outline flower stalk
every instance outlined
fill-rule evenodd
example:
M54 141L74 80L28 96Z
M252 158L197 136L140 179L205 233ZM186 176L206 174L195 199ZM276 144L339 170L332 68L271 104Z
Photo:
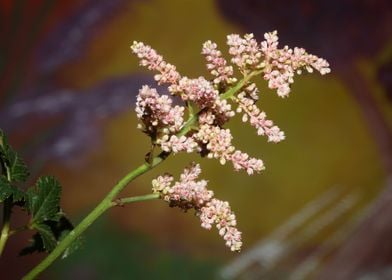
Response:
M169 84L168 89L171 95L181 99L185 106L175 104L170 96L159 94L157 90L146 85L140 89L137 99L135 112L140 122L138 127L151 138L152 147L145 160L146 162L123 177L97 206L61 241L57 245L45 259L26 275L23 279L33 279L55 261L88 227L111 207L137 202L162 198L172 206L176 206L184 210L194 209L201 222L202 228L209 229L215 226L229 248L233 251L240 251L242 244L241 233L237 228L237 219L228 202L214 198L213 191L207 189L207 180L196 181L201 171L200 166L194 163L182 173L179 180L172 185L173 177L167 174L152 181L153 193L134 197L117 198L122 190L132 181L161 163L172 153L185 152L195 152L203 156L218 159L221 164L232 163L236 171L244 170L250 175L264 170L263 160L251 157L246 153L236 149L232 144L233 137L229 129L223 126L237 113L244 113L242 120L248 122L257 129L257 134L267 136L269 142L277 143L284 139L284 133L270 120L266 119L266 114L255 105L259 92L255 84L250 82L253 77L261 76L268 81L268 87L277 90L277 94L282 97L288 96L295 72L299 75L304 68L310 73L315 69L324 75L330 71L328 61L306 53L305 49L297 48L291 49L286 46L279 50L277 32L265 33L265 40L259 44L250 33L242 38L235 34L228 36L229 53L232 57L231 62L237 67L244 77L239 81L233 76L233 68L223 57L216 44L208 40L203 46L202 53L205 57L210 74L214 76L212 82L203 77L193 79L180 75L175 66L166 62L155 50L141 42L134 42L130 49L138 56L141 65L158 72L154 77L158 84ZM3 227L5 242L8 237L9 228ZM154 148L160 148L160 155L154 156ZM188 113L187 121L184 118L186 109ZM231 109L236 105L236 111ZM1 235L0 246L3 238Z
M163 152L152 159L150 163L146 162L134 170L129 173L118 182L104 199L79 223L56 247L47 257L25 276L22 278L25 280L33 279L37 276L53 263L90 225L109 209L114 206L119 206L124 204L160 198L158 193L142 196L116 199L119 193L131 182L135 179L158 165L168 157L171 153ZM180 136L186 135L192 128L196 122L202 110L197 113L190 115L190 118L185 123L183 127L177 135ZM237 84L241 84L242 86L236 86L234 91L230 88L226 93L230 91L234 94L241 89L244 84L244 80L242 80Z
M129 173L120 180L103 200L58 244L54 250L40 263L25 276L22 279L26 280L35 278L56 260L76 239L104 213L113 206L119 205L115 198L129 183L141 175L145 173L159 164L167 157L161 154L153 159L152 164L145 163ZM126 203L148 200L158 198L154 195L150 195L148 196L142 196L130 198L120 199L121 202Z

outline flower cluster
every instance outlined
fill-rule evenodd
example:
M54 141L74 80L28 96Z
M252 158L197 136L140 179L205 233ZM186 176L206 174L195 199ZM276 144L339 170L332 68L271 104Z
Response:
M142 126L145 130L150 132L154 132L160 129L167 130L171 132L176 132L180 129L183 124L183 116L185 107L181 106L172 106L172 101L169 97L164 95L160 96L155 89L146 85L141 88L137 97L136 108L136 113L138 118L143 121L144 127Z
M265 33L264 38L266 39L261 44L261 51L265 59L264 62L264 79L268 81L269 88L273 89L277 89L277 94L282 97L286 97L290 92L290 86L294 81L294 73L301 74L303 68L312 74L314 68L323 75L329 73L330 71L329 65L327 61L314 55L309 54L302 48L296 48L292 49L286 46L282 49L278 49L278 39L277 32L276 31L269 33Z
M167 83L172 84L176 83L180 78L180 74L176 71L176 67L164 61L162 56L158 54L155 50L141 42L134 42L131 48L133 52L137 55L140 60L140 65L148 67L148 69L160 72L160 74L156 74L154 77L159 84L163 84Z
M245 34L242 39L238 34L227 35L227 43L229 47L229 53L232 57L231 61L238 66L242 73L246 73L249 68L254 68L261 67L260 62L262 55L260 51L260 47L258 43L254 38L254 34Z
M173 177L167 174L156 178L152 181L153 193L159 193L162 198L169 203L170 207L178 207L186 211L190 209L194 209L201 222L202 227L209 230L214 224L225 241L227 246L233 251L239 251L242 245L241 238L241 233L236 227L237 223L236 218L230 207L228 202L222 201L214 198L214 193L206 188L207 184L205 180L196 181L201 172L200 166L194 163L189 167L184 169L179 181L173 184Z
M237 81L237 79L233 77L233 66L227 65L227 61L222 57L222 53L217 48L217 44L211 41L207 41L203 44L202 53L206 57L207 64L207 68L214 77L215 75L214 84L221 84L219 83L231 84Z
M244 92L239 94L237 98L238 104L237 112L239 113L244 112L242 119L244 123L249 120L250 124L257 129L257 135L266 135L269 142L274 142L276 143L282 141L285 137L284 132L279 129L279 127L275 126L271 120L266 120L266 113L261 111L255 104L255 100L251 98L246 97Z
M261 159L252 158L247 154L235 149L231 142L233 138L229 129L223 129L217 126L206 124L201 124L199 131L195 134L193 136L202 146L208 158L215 158L219 160L221 164L225 164L227 161L231 161L236 171L244 169L250 175L254 173L254 172L258 172L264 169L264 165Z
M184 102L184 106L177 105L173 107L170 97L165 95L159 95L156 90L145 86L140 90L137 101L136 111L138 118L144 123L140 127L155 140L155 144L160 146L163 151L176 153L181 152L197 152L208 157L217 159L223 164L231 160L236 170L244 169L250 174L261 171L264 167L261 160L257 160L242 152L235 149L231 144L232 136L230 130L222 127L237 113L243 113L242 118L244 122L248 121L257 130L257 134L267 136L269 142L277 143L285 138L284 132L270 120L266 118L266 113L258 108L256 104L259 98L259 92L255 84L249 81L251 77L259 75L268 81L268 86L272 89L276 89L279 96L283 97L289 94L291 85L295 73L300 74L303 68L310 72L315 69L324 75L330 71L328 63L323 59L307 53L303 48L290 49L287 45L279 50L277 32L270 33L266 33L262 42L258 43L252 34L247 34L242 37L236 34L226 36L232 63L238 67L244 78L235 85L236 81L233 68L226 60L218 49L216 43L208 41L203 44L202 53L205 57L207 62L207 68L214 77L212 82L203 77L195 78L182 77L177 71L175 66L167 62L151 47L140 42L134 42L131 48L140 60L141 65L158 72L155 78L159 84L168 84L168 89L171 95L178 97ZM184 112L189 108L193 109L189 114L189 120L194 116L193 110L198 109L197 118L191 123L184 122ZM186 132L178 135L181 130Z
M204 77L192 78L180 75L175 66L167 62L155 50L141 42L134 42L131 48L140 60L141 65L158 72L154 79L161 85L166 83L169 95L159 95L156 89L145 86L139 91L136 107L137 116L142 123L138 126L150 136L154 147L158 146L164 153L195 152L203 156L216 159L222 164L232 162L235 171L244 170L250 175L264 170L263 161L236 149L232 143L233 137L230 129L224 125L237 114L242 114L242 120L255 128L258 135L266 136L269 142L277 143L285 139L285 134L256 104L259 100L259 91L252 79L259 76L268 82L268 87L277 91L278 96L285 97L290 93L290 86L294 81L294 74L301 74L304 69L310 73L315 69L323 75L330 72L328 61L310 54L301 48L278 47L277 31L264 34L264 41L258 42L252 34L240 35L234 34L227 36L231 66L224 57L215 42L208 41L203 44L201 54L205 57L212 80ZM227 203L214 199L211 191L206 191L206 181L194 182L200 171L198 165L185 170L180 181L171 187L173 178L167 175L157 178L153 183L155 192L159 192L164 200L169 201L171 206L178 206L185 210L195 208L205 228L210 228L212 224L216 224L220 233L232 249L237 250L240 246L240 234L235 227L235 219ZM242 75L241 79L235 78L234 65ZM178 101L174 107L172 98ZM148 154L152 155L153 150Z

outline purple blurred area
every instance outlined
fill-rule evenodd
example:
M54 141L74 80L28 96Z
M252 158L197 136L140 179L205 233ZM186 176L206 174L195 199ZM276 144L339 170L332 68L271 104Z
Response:
M25 123L35 119L38 123L47 119L60 119L55 127L50 128L49 134L40 141L38 146L32 147L25 154L39 162L51 160L60 160L64 163L74 164L83 157L83 154L98 147L102 137L100 129L100 121L128 111L133 107L136 94L141 85L154 82L150 77L138 75L133 76L113 78L94 87L83 91L57 88L51 90L41 91L37 94L26 94L27 98L17 100L0 113L0 126L8 133L16 133L24 127Z
M240 24L243 28L261 38L266 30L278 30L283 44L303 46L312 53L316 53L330 61L335 69L337 64L344 64L358 56L372 56L378 53L390 39L392 32L392 9L390 1L384 0L368 1L364 0L358 1L349 0L317 1L306 0L294 1L217 0L218 5L227 19Z
M39 44L37 56L37 68L40 75L49 75L65 64L71 61L79 58L85 53L87 44L97 36L99 36L100 27L113 18L123 8L126 1L122 0L100 1L91 0L86 1L60 24L54 28L48 36Z

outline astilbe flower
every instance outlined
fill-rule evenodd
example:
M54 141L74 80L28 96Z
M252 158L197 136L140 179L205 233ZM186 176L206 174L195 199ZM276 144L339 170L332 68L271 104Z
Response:
M156 74L154 77L159 84L163 84L167 83L172 84L176 83L181 77L179 73L176 71L176 67L173 65L164 61L162 56L158 54L155 50L141 42L134 41L131 47L132 51L136 54L140 60L140 65L145 66L150 70L158 71L161 74Z
M220 234L226 242L226 246L227 246L233 251L238 251L242 248L241 233L236 227L237 223L235 215L231 210L228 202L219 200L214 198L206 204L206 206L201 208L198 214L202 223L202 227L207 229L211 229L212 225L215 224Z
M207 61L207 66L214 78L212 82L203 77L193 79L186 77L181 77L174 66L168 63L151 47L140 42L134 42L130 49L140 58L140 64L160 73L155 77L159 84L167 83L169 91L172 95L180 97L187 107L177 105L173 108L171 99L165 95L160 96L154 89L144 87L139 93L136 110L138 118L142 120L145 130L152 131L157 145L165 152L197 152L210 158L216 158L223 164L231 160L236 170L245 169L249 175L264 169L263 161L252 158L244 152L238 151L231 145L232 136L229 129L222 128L236 113L231 106L235 105L237 113L243 113L242 119L257 129L257 135L264 135L268 137L268 141L276 143L282 141L285 137L284 132L270 120L266 118L266 113L258 108L256 104L259 98L259 91L255 84L248 81L243 84L242 88L238 88L238 95L232 94L226 96L220 92L222 84L227 87L234 82L233 69L222 56L215 43L208 41L203 44L202 53ZM277 89L278 95L283 97L289 94L291 85L295 73L300 74L302 69L312 72L314 68L324 75L330 71L328 62L316 56L308 54L301 48L290 49L287 45L282 49L278 49L278 40L277 31L264 34L265 41L258 43L252 34L247 34L242 37L236 34L226 36L232 63L236 64L243 75L250 75L261 74L264 79L268 80L268 86L273 89ZM177 132L184 128L183 112L190 106L195 106L200 109L198 121L186 135L176 136Z
M208 158L215 158L219 160L221 164L225 164L227 160L232 161L235 170L237 171L243 169L250 175L256 172L259 172L265 168L261 160L249 157L247 154L236 150L232 143L233 137L229 129L223 129L218 126L214 126L207 124L201 124L199 131L195 134L193 136L197 141L205 145L206 153ZM238 152L243 155L240 160L238 157Z
M222 53L217 48L217 44L209 40L204 43L202 49L202 53L205 57L207 62L207 68L214 77L215 75L215 79L213 80L214 84L218 84L222 83L227 84L231 84L237 81L237 79L233 77L233 68L231 65L227 65L227 60L222 57Z
M265 169L263 161L236 149L232 143L233 137L229 128L224 127L236 113L242 114L242 120L255 128L258 135L266 136L269 142L277 143L285 139L285 134L266 115L256 104L259 100L260 93L252 79L258 75L268 82L268 87L277 91L278 96L285 97L290 93L290 86L294 81L294 74L301 74L304 69L310 73L315 69L323 75L330 72L329 64L326 60L310 54L301 48L278 47L277 31L264 34L265 41L258 43L252 34L246 34L242 37L236 34L227 36L228 51L231 57L230 62L237 67L243 78L237 82L233 68L223 56L215 43L208 41L203 44L201 53L207 61L207 68L212 76L211 80L204 77L189 78L178 73L175 66L168 63L151 47L140 42L134 42L131 48L140 60L139 64L157 72L154 79L160 84L167 84L170 96L158 94L157 90L146 86L141 89L137 98L136 110L137 116L141 122L140 126L151 138L153 145L160 147L163 153L196 152L203 156L216 159L222 164L230 161L236 171L245 170L250 176ZM206 189L207 181L195 181L201 171L197 164L185 169L180 180L172 186L173 176L163 175L153 181L153 191L174 206L187 210L193 208L201 220L203 227L209 229L214 223L232 251L241 248L241 234L236 228L235 217L227 203L213 198L213 192ZM173 106L172 98L178 99L180 105ZM151 159L152 149L147 158Z
M237 98L238 105L237 112L239 113L244 112L242 119L244 123L249 120L250 124L257 129L257 135L265 135L268 137L268 141L277 143L285 139L284 132L279 129L280 128L274 125L273 121L266 119L266 113L262 111L255 105L255 101L253 99L245 97L245 93L240 93Z
M314 68L323 75L329 73L330 71L329 65L327 61L314 55L308 54L306 52L303 48L297 48L292 49L286 46L282 49L278 49L278 40L277 31L268 33L264 34L265 41L261 42L261 50L265 59L263 66L264 66L264 79L268 81L269 88L273 89L277 89L277 94L282 97L286 97L290 92L290 86L294 81L294 73L301 74L304 67L311 74Z
M139 128L144 128L146 132L153 132L160 128L163 128L172 132L176 132L182 127L183 121L184 107L180 106L172 106L172 100L168 96L164 95L160 96L155 89L151 88L147 86L143 86L140 90L137 97L136 106L135 110L138 118L143 121L144 127L142 126Z
M241 237L241 233L236 227L237 223L235 215L231 210L228 202L219 200L214 197L214 193L206 188L207 184L205 180L196 181L202 171L199 164L192 163L190 167L185 168L178 181L172 186L173 177L169 175L160 176L152 181L152 189L154 193L158 193L164 200L168 202L171 207L178 207L185 211L190 209L194 209L201 222L201 227L210 230L214 224L225 241L227 246L233 251L240 251L242 244Z
M163 151L176 153L186 151L184 152L190 153L200 149L198 145L194 140L194 139L190 137L182 136L179 137L175 135L167 136L169 135L164 135L163 137L157 140L157 142L161 147Z
M265 169L264 165L262 160L254 158L250 158L249 155L238 150L237 150L231 155L230 159L233 163L234 168L236 171L244 169L250 175L254 174L256 170L257 173L258 172Z
M180 93L183 100L186 101L192 101L196 103L201 109L205 108L210 107L214 104L215 100L217 100L219 92L214 88L212 84L203 77L200 77L196 79L190 79L184 76L179 82L176 90Z
M232 34L227 36L227 43L229 47L229 52L232 56L232 63L236 64L239 68L242 73L246 73L247 67L252 69L257 67L260 61L262 54L259 45L255 39L253 34L245 34L243 38L236 34Z
M232 106L228 101L224 99L222 100L218 98L218 100L217 98L209 111L215 116L215 121L217 125L222 126L232 118L235 114L235 113L232 108Z

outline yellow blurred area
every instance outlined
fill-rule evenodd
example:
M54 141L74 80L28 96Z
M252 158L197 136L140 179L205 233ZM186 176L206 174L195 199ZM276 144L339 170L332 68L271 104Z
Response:
M218 13L213 1L206 0L202 1L180 0L169 1L161 0L129 2L128 7L124 9L105 26L100 32L100 36L92 40L86 56L69 66L59 76L64 83L81 88L90 86L104 78L140 71L137 59L130 54L130 46L134 40L144 42L152 46L162 54L166 60L176 65L179 70L186 75L201 75L206 73L200 52L202 43L209 39L215 40L219 45L223 46L225 42L225 35L239 31L228 24Z
M332 75L323 76L305 75L297 78L289 99L281 99L268 89L263 81L259 81L261 93L260 106L286 133L287 139L279 144L268 143L264 137L258 137L254 129L241 123L240 116L230 125L238 148L264 160L267 169L262 174L251 176L233 171L231 165L222 166L214 160L200 159L193 155L174 155L154 171L143 176L133 183L125 192L129 195L151 192L150 181L156 175L168 171L177 175L189 161L194 160L202 163L203 170L202 177L209 180L209 185L220 199L228 200L236 213L245 243L245 249L270 232L305 204L336 184L347 190L354 190L364 194L363 206L378 192L383 175L373 144L365 127L358 108L338 78L334 75L332 66ZM184 75L197 76L206 74L203 58L200 53L202 43L209 39L216 41L223 51L225 47L225 35L241 31L224 21L217 11L212 1L200 1L180 0L173 1L155 0L137 4L131 3L101 31L99 38L92 40L86 56L64 69L58 76L59 81L77 88L90 87L98 81L111 77L144 71L130 53L129 46L133 40L143 41L156 49ZM48 166L46 171L59 177L64 186L63 204L65 209L72 209L72 215L88 210L96 204L121 176L142 163L149 146L149 139L136 129L136 117L130 105L130 112L105 122L104 142L100 149L91 154L82 169L76 171L57 166ZM229 257L218 235L205 232L191 214L184 214L176 209L170 209L161 201L154 201L113 210L110 217L117 220L127 229L148 233L155 236L166 246L175 243L183 244L184 248L204 254L222 254ZM374 63L366 61L367 69L374 69ZM372 80L372 72L368 70L367 76ZM137 94L130 91L130 96Z

